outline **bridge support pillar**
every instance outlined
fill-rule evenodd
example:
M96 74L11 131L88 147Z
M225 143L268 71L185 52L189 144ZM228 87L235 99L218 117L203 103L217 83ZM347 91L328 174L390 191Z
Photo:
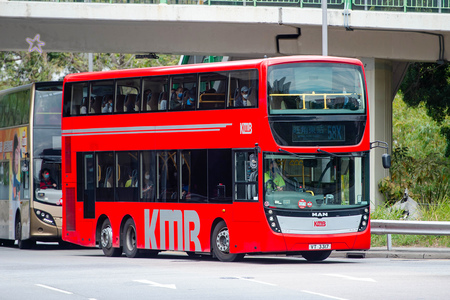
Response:
M387 60L371 58L360 58L364 64L365 68L368 91L370 119L370 141L378 140L387 142L390 148L389 152L391 155L392 143L392 113L393 69L393 65L391 61ZM378 190L378 184L384 177L389 176L389 170L383 169L381 157L385 150L377 148L371 150L370 159L370 166L371 170L370 179L370 190L371 208L373 209L384 202L384 196Z

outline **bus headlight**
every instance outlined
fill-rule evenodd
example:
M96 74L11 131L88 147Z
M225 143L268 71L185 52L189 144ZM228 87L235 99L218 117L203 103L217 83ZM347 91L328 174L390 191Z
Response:
M34 209L36 216L43 222L50 225L56 226L55 220L54 219L51 214L48 213L42 210L38 209Z
M366 230L366 229L368 225L369 219L369 211L367 208L362 211L361 221L358 230L360 232Z

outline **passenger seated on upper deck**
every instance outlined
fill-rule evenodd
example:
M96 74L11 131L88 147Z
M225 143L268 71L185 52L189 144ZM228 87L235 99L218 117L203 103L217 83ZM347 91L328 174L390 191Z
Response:
M189 90L185 105L186 105L186 108L191 108L195 107L196 95L196 89L195 87L190 90Z
M182 102L183 94L183 89L182 87L178 87L175 93L175 97L172 97L170 103L170 109L173 110L181 109L183 101Z
M102 105L102 113L112 113L113 109L113 106L112 101L113 103L112 96L110 95L106 97L104 98L106 98L103 104Z
M238 107L247 106L247 101L249 94L249 90L247 86L243 86L241 89L241 91L240 95L237 96L235 100L235 107Z

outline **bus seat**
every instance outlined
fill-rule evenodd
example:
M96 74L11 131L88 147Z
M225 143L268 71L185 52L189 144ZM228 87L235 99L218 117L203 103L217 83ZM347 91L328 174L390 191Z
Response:
M168 98L168 93L166 92L161 92L159 96L158 103L158 110L167 110Z
M156 111L158 108L158 103L159 93L152 93L152 96L148 95L148 98L146 102L146 110L149 111Z
M138 95L134 94L127 94L124 101L124 111L127 112L133 112L135 111L134 107L135 109L136 96Z
M103 96L95 96L93 101L91 109L91 113L99 114L101 111L101 105L103 100Z
M116 100L116 112L123 112L124 108L124 105L125 95L117 95Z
M225 94L223 93L204 93L200 95L199 103L199 107L202 109L207 109L224 108L225 100Z

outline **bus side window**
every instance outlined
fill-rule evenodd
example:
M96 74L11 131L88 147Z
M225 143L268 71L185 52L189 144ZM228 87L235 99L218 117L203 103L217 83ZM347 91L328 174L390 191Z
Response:
M244 70L242 71L238 71L230 72L229 80L230 84L230 97L228 100L228 107L257 107L259 86L258 81L258 70ZM244 97L243 91L247 92Z
M97 182L96 197L97 201L114 201L113 185L114 187L114 156L112 152L101 152L96 154L97 166Z
M178 202L179 195L178 192L178 184L177 155L177 151L159 151L158 154L158 172L157 176L158 180L157 191L157 201L162 202Z
M236 151L234 156L235 170L235 200L248 200L252 201L254 200L258 201L258 190L257 185L258 169L257 158L254 152L240 151Z
M117 201L138 201L138 190L137 188L139 183L138 176L138 153L134 151L126 151L122 152L117 152L116 155L116 171L117 179L115 185L116 191L115 196Z
M232 184L233 177L232 172L232 153L231 149L208 149L208 184L209 202L230 203L232 202L232 195L233 191Z
M64 112L65 116L74 116L88 113L87 112L88 98L88 83L83 83L67 84L66 83L65 90L71 90L71 92L65 92L64 105Z
M140 179L141 185L141 191L140 195L141 201L146 202L154 202L156 195L156 189L155 182L156 184L155 175L156 171L155 167L156 163L155 151L145 151L141 153L141 181Z

